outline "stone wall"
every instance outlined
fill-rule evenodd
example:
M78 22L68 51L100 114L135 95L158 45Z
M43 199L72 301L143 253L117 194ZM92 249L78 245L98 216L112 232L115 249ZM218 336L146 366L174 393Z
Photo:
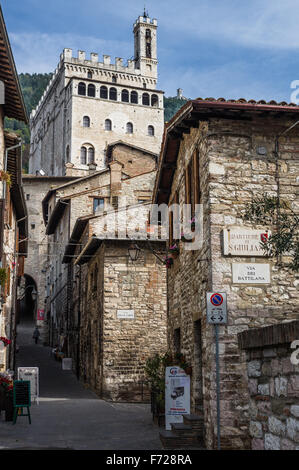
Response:
M291 343L299 338L299 321L262 328L255 329L239 334L240 347L246 351L248 385L250 400L249 410L251 443L253 450L299 450L299 365L292 364L291 359L292 352Z
M203 241L202 248L190 251L180 240L180 254L168 272L168 293L169 297L168 316L168 339L171 350L176 351L175 339L179 333L181 351L194 369L191 388L192 412L204 412L206 444L208 448L216 448L215 338L213 327L206 322L206 292L227 292L228 325L219 327L221 381L221 431L223 448L243 449L249 447L248 387L244 376L245 364L238 349L237 333L251 328L265 326L298 318L298 276L287 268L287 258L282 260L282 267L278 267L275 259L270 259L265 256L252 257L240 256L224 256L222 245L222 230L233 227L259 228L243 221L242 214L246 203L251 202L253 196L265 193L276 195L279 186L281 197L289 200L293 211L299 210L296 198L298 169L297 148L299 140L298 130L292 131L279 140L279 157L274 156L276 136L292 123L288 119L276 121L264 118L258 118L247 121L212 119L208 122L201 122L198 129L192 129L189 135L185 134L181 143L170 196L170 205L178 194L181 207L185 202L185 170L195 150L199 151L201 203L203 208ZM232 263L266 263L270 265L271 279L270 284L234 283L232 273ZM201 344L202 354L200 359L194 341L197 329L201 331ZM257 155L258 146L266 147L266 156Z

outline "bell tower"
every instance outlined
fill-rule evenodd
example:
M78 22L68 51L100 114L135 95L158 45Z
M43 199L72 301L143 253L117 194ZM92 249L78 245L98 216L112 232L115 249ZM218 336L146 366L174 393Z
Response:
M157 79L157 67L158 63L157 56L157 20L149 18L148 14L145 10L143 16L139 16L134 25L135 51L134 59L135 61L135 69L140 69L141 75L148 76L146 77Z

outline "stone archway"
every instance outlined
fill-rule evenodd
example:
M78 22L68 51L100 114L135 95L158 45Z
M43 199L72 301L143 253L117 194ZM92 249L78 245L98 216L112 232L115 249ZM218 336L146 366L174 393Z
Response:
M37 315L37 297L32 293L37 292L37 285L34 279L30 275L24 274L22 292L21 298L19 302L19 306L18 323L36 323Z

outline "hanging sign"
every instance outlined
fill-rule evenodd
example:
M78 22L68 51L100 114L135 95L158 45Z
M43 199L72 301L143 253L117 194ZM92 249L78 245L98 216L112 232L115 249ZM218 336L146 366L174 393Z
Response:
M165 373L165 420L166 430L171 430L171 423L183 423L183 414L190 414L190 376L186 374L184 370L176 366L171 367L167 367Z
M41 309L39 309L37 313L37 320L40 321L44 321L45 311Z
M30 382L31 394L31 400L34 401L39 402L39 368L37 367L19 367L18 370L18 380L28 381Z

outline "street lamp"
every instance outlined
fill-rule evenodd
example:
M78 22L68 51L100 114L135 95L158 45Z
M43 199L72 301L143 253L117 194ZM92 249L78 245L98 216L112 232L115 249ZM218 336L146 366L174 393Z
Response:
M129 256L130 258L133 262L138 260L141 250L137 245L136 243L132 243L129 247L128 250Z

